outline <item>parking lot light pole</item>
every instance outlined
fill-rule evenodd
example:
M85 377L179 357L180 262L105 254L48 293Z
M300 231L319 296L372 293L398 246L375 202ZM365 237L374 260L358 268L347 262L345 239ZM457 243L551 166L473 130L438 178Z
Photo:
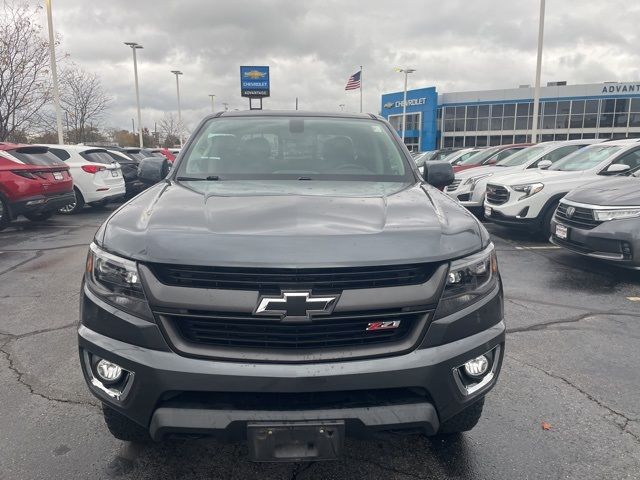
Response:
M139 134L139 140L140 148L143 148L143 138L141 118L141 114L139 93L139 89L137 67L137 59L136 50L144 47L135 42L125 42L123 43L131 48L133 53L134 75L135 85L136 99L137 111Z
M539 28L538 35L538 44L537 55L536 72L533 107L532 122L532 129L531 142L536 144L537 140L540 93L541 67L543 43L545 6L545 0L540 0Z
M180 95L179 80L179 76L183 74L181 71L177 70L170 71L175 75L176 79L177 96L178 112L179 136L180 143L180 147L184 146L183 145L182 122L181 112Z
M406 122L406 117L407 95L408 75L415 72L415 69L407 68L402 69L398 68L396 71L404 74L404 87L403 104L403 108L402 129L401 136L403 143L405 142Z
M213 94L209 94L209 96L211 100L211 107L212 113L215 113L215 102L214 104L215 96L217 95Z
M59 144L64 144L62 114L60 99L55 51L54 32L53 25L51 0L45 0L46 5L48 26L49 44L50 57L54 103L56 114L57 131Z

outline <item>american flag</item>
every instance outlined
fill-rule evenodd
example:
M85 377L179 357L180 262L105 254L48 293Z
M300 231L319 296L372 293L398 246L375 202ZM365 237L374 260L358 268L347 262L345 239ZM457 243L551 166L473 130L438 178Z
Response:
M361 88L361 71L359 71L349 77L348 81L346 85L345 90L353 90Z

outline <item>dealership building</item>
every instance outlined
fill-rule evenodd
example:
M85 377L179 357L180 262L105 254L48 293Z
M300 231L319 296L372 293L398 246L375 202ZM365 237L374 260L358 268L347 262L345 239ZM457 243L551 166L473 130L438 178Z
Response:
M471 147L530 142L531 136L534 89L529 86L509 89L448 93L437 93L435 86L407 91L405 142L411 150L425 151L446 147ZM540 89L540 99L538 141L566 140L586 138L613 138L640 137L640 82L621 83L615 82L575 85L568 85L564 82L551 82ZM381 102L381 113L400 133L402 126L403 92L383 94Z

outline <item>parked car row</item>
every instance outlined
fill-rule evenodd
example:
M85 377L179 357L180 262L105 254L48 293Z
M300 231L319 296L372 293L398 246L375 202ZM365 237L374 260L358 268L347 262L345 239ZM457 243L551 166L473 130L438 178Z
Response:
M526 230L543 236L558 246L583 255L616 262L621 265L640 269L640 141L636 139L614 140L584 140L545 142L530 146L516 145L486 148L474 153L458 164L454 181L444 189L447 194L475 213L499 225ZM463 149L444 157L445 161L456 162Z
M166 149L153 149L102 147L83 145L31 145L0 143L0 231L21 214L32 221L46 220L56 213L71 214L79 212L84 206L101 207L112 201L136 195L148 186L137 177L140 159L157 156L173 161L177 152Z

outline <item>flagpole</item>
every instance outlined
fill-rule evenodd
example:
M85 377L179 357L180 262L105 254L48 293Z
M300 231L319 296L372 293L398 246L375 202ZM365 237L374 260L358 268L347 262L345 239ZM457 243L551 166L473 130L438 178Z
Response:
M361 65L360 68L360 113L364 112L363 111L363 75L362 71L363 69Z

